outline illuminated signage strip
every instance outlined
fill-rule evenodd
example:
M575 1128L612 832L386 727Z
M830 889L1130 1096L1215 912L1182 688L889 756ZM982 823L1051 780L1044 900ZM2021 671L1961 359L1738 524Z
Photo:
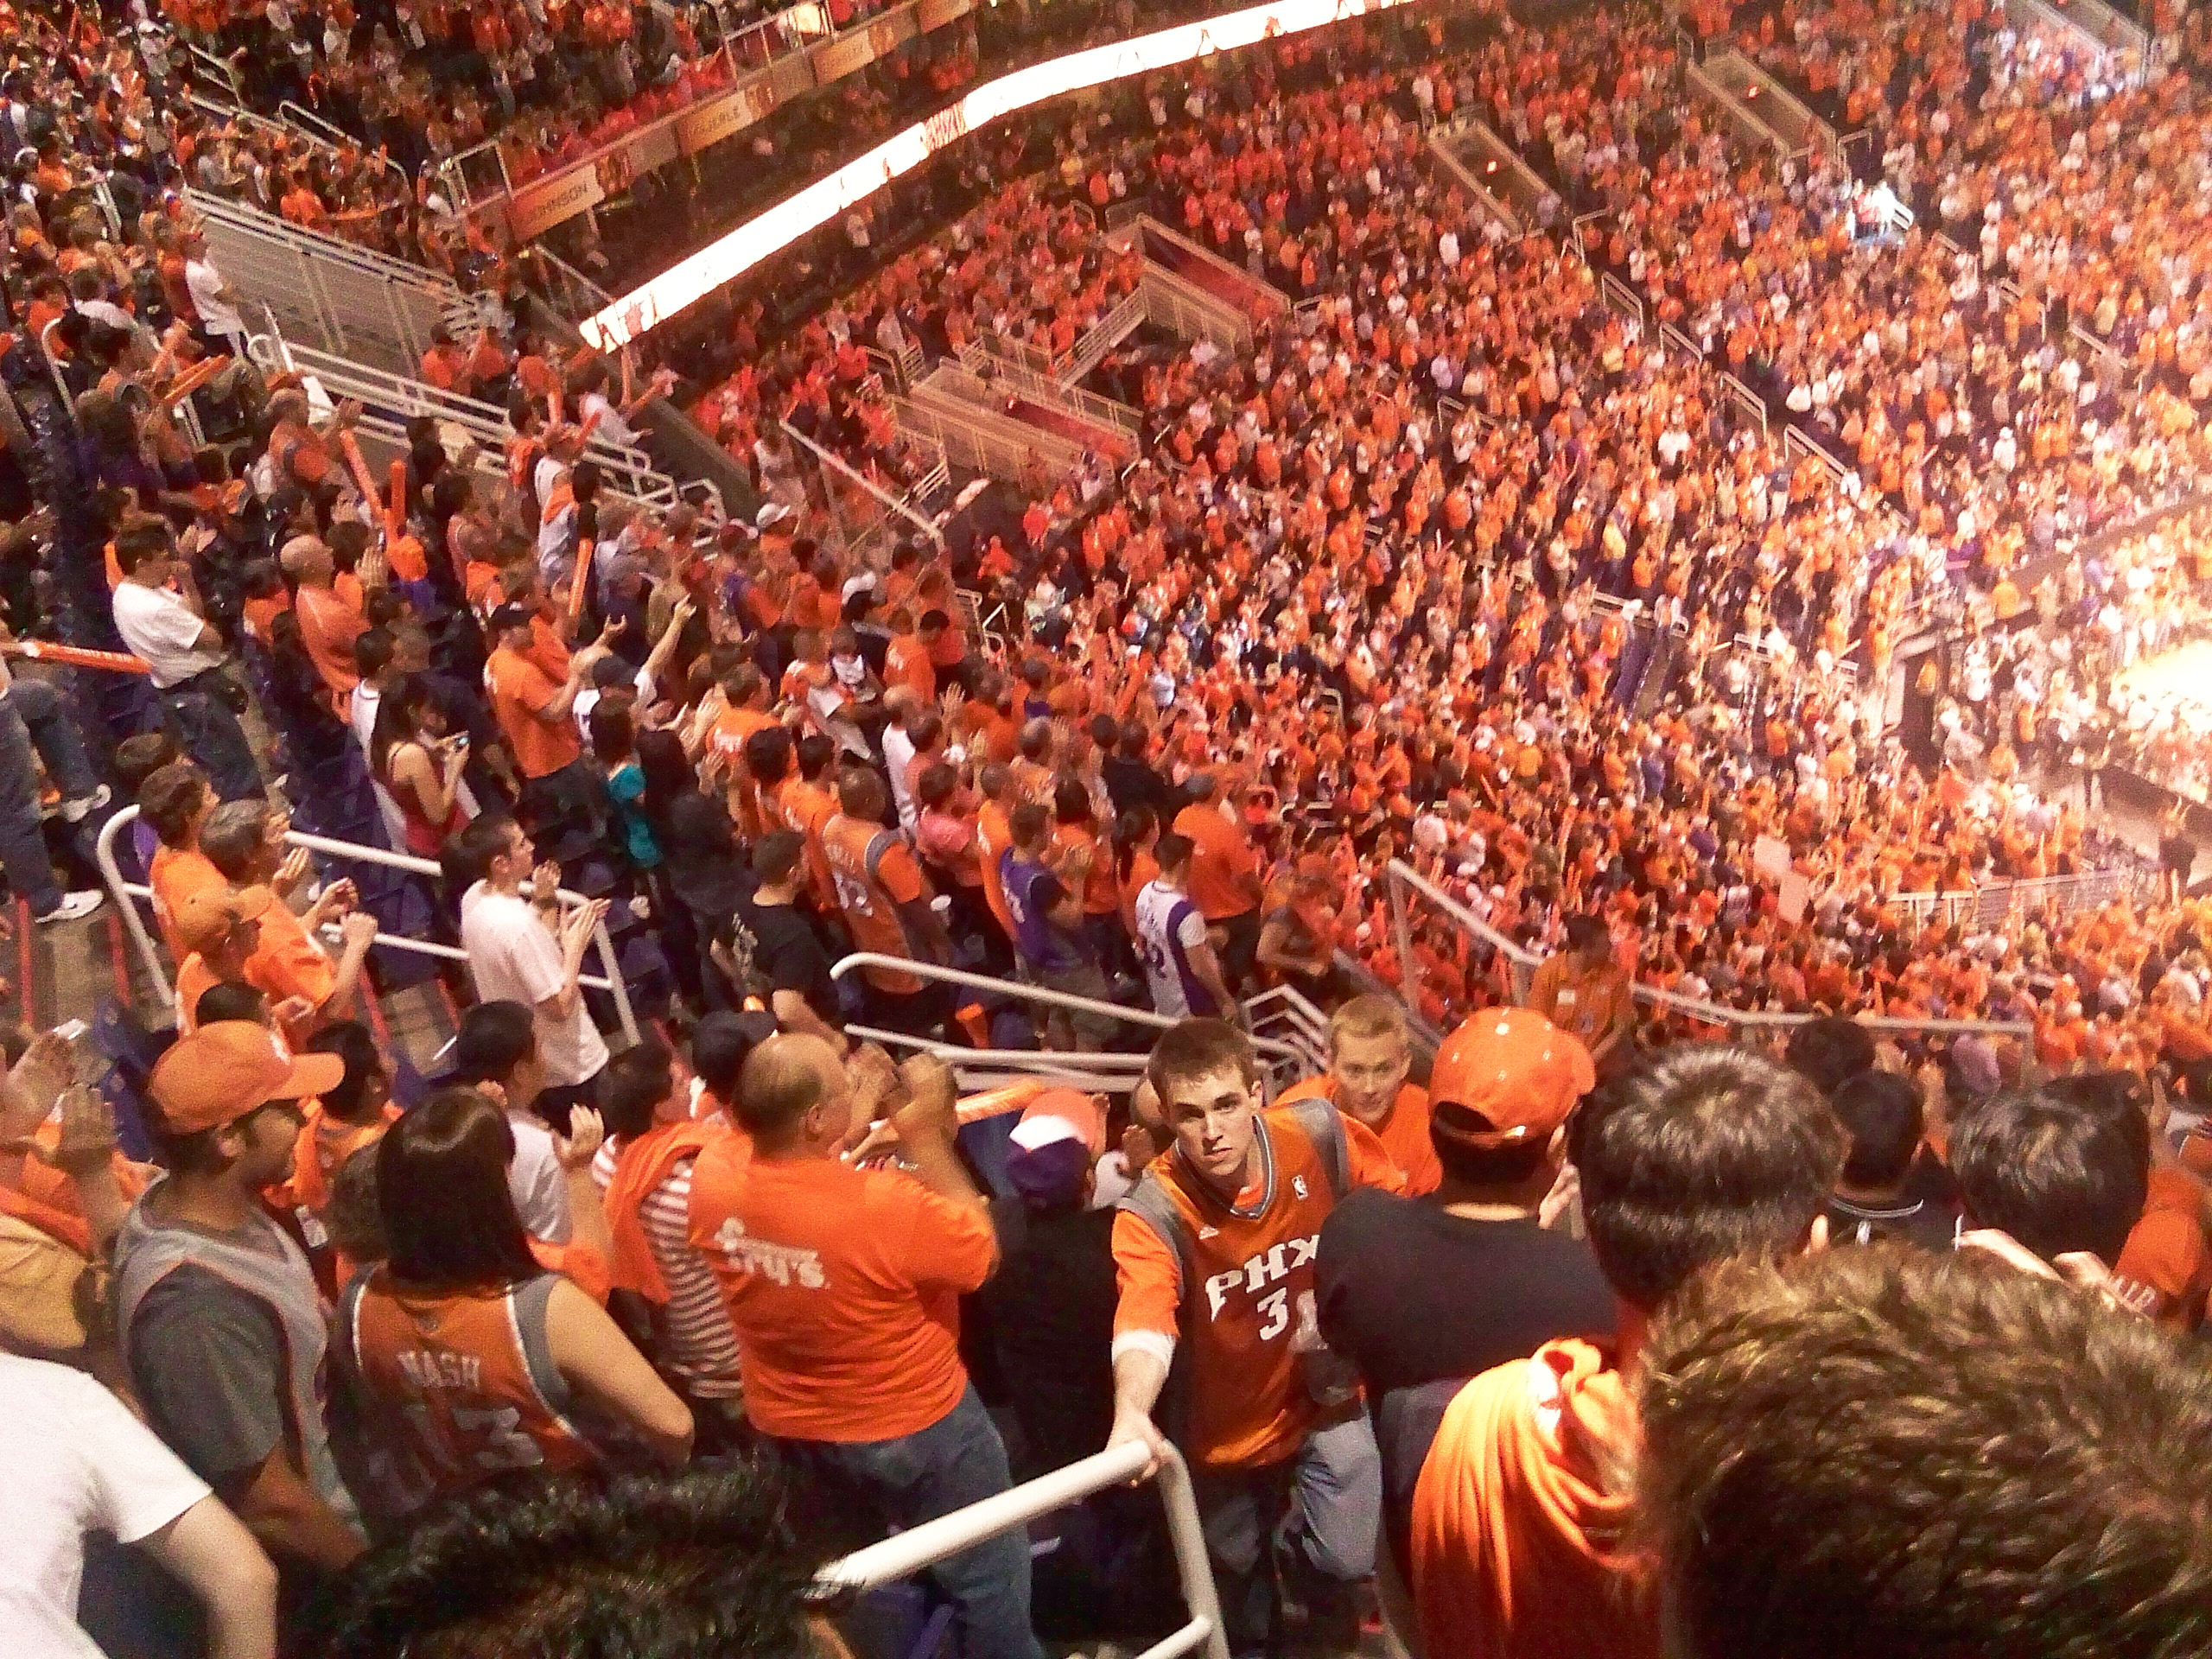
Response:
M1054 97L1182 64L1214 51L1230 50L1408 3L1408 0L1281 0L1075 53L1012 72L978 87L955 105L889 138L849 164L813 182L588 318L580 326L585 339L599 349L613 349L645 334L909 171L969 131Z

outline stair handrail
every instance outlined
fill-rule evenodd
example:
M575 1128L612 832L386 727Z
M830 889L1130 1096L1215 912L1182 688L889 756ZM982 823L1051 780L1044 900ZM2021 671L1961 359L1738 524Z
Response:
M942 532L932 520L888 493L849 465L789 423L779 421L781 429L826 466L864 492L889 512L911 522L942 554L944 545Z
M1143 1443L1128 1442L1106 1449L1030 1482L906 1529L825 1566L816 1579L825 1590L867 1589L895 1581L1097 1492L1146 1478L1149 1469L1159 1487L1189 1619L1180 1628L1146 1650L1140 1659L1173 1659L1201 1649L1206 1659L1230 1659L1230 1650L1188 1468L1172 1446L1157 1456Z
M116 837L140 817L141 809L135 804L118 810L102 827L95 842L95 861L162 1008L175 1007L173 982L133 900L155 898L151 887L124 880L114 849ZM284 836L285 845L321 855L442 879L445 872L436 861L294 830ZM627 1044L638 1041L639 1029L612 938L603 920L595 928L594 943L604 974L578 976L577 984L610 993ZM452 946L379 931L374 947L449 960L468 961L467 952ZM571 909L590 904L588 896L563 887L556 891L559 904Z
M1504 956L1512 966L1516 1002L1524 1002L1528 991L1527 977L1544 958L1505 936L1457 899L1396 858L1387 868L1391 917L1406 983L1414 982L1409 927L1405 907L1405 892L1416 891L1454 921ZM1738 1034L1752 1030L1791 1029L1820 1016L1815 1014L1736 1009L1631 981L1633 999ZM2034 1028L2029 1022L1858 1015L1853 1022L1873 1030L1908 1033L2031 1036Z
M1156 1030L1166 1030L1180 1023L1177 1019L1157 1013L1021 982L998 978L924 960L877 952L855 952L846 955L830 967L832 979L839 979L867 967L882 968L926 980L1072 1012L1085 1013ZM1308 1058L1295 1044L1279 1039L1255 1037L1251 1039L1255 1052L1270 1058L1305 1064Z

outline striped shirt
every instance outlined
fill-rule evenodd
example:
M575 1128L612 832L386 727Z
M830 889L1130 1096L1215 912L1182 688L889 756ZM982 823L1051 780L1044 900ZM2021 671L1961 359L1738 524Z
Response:
M665 1351L658 1356L682 1379L686 1391L699 1399L741 1397L740 1351L718 1286L704 1259L689 1246L688 1230L692 1160L683 1160L640 1205L640 1216L649 1246L668 1287ZM595 1155L591 1173L603 1195L613 1178L618 1151L611 1141Z

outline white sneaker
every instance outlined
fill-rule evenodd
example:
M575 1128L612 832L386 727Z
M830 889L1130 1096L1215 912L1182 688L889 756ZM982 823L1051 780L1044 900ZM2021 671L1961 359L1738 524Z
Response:
M97 911L105 901L105 893L97 888L67 892L55 908L35 918L40 925L58 922L81 919Z
M92 794L63 802L60 808L60 815L67 823L73 824L80 823L91 813L106 805L113 797L111 786L102 782Z

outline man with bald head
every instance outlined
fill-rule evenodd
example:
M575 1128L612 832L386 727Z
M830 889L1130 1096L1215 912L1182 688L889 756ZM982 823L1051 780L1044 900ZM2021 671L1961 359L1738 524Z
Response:
M747 1419L798 1465L868 1487L901 1527L911 1527L1010 1488L1006 1450L958 1357L958 1297L978 1288L997 1267L998 1248L989 1211L956 1154L957 1113L950 1071L934 1057L918 1055L896 1071L880 1049L863 1048L849 1065L821 1038L787 1033L764 1042L744 1063L732 1112L750 1143L709 1147L693 1166L689 1236L715 1272L741 1352ZM969 1659L1042 1659L1031 1624L1028 1541L1019 1529L994 1537L928 1570L957 1611ZM841 1156L884 1110L912 1171L849 1166Z
M314 536L297 536L286 542L279 554L282 569L296 587L295 607L303 642L320 675L343 709L360 678L353 649L355 640L367 630L363 590L384 583L382 556L373 552L365 555L356 566L356 578L340 581L330 546Z

